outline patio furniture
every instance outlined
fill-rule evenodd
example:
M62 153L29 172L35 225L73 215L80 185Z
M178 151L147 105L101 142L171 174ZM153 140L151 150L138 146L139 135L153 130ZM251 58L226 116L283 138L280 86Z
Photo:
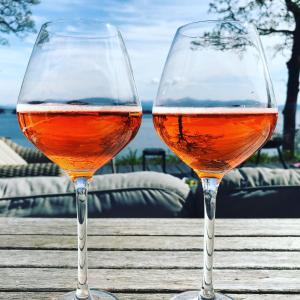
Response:
M89 217L185 217L191 218L196 217L203 217L203 193L201 189L201 185L189 187L184 181L168 174L153 172L134 172L135 173L101 175L95 176L90 188L88 205L89 205ZM293 169L241 168L232 171L224 177L220 186L217 201L217 217L236 218L300 218L300 170ZM75 217L76 213L75 209L74 188L70 180L66 177L54 177L45 177L7 178L0 179L0 216L39 217Z
M38 176L58 176L62 175L62 170L58 166L54 164L45 156L39 151L31 148L24 147L15 143L9 139L4 137L0 137L0 178L15 177Z
M245 168L234 169L224 177L220 185L217 200L217 208L216 213L217 217L232 218L300 218L300 169L286 169L276 168L278 169L251 167L243 167ZM198 215L203 215L203 204L197 201L198 207Z
M275 137L274 137L268 141L266 143L262 148L257 151L256 165L258 165L260 161L260 155L262 150L267 149L277 149L279 159L284 169L287 169L288 167L284 159L281 149L283 143L283 139L281 137L277 136Z
M5 137L0 137L0 140L4 142L7 145L28 163L49 163L50 161L44 154L36 149L22 146L14 142L10 139Z
M15 165L25 165L28 163L19 155L10 147L2 140L0 138L0 165L6 164Z
M195 201L194 198L195 194L190 190L189 186L179 179L167 174L152 172L134 172L136 173L100 175L96 175L90 185L88 207L89 205L89 217L182 217L193 216L192 205ZM74 189L73 183L66 177L29 177L25 178L16 178L0 179L0 216L29 217L76 217L76 209Z
M162 170L165 174L166 172L166 154L164 149L158 148L145 148L143 151L142 159L143 169L145 172L146 168L146 161L147 157L152 157L150 158L156 157L160 158L161 162Z
M198 219L90 219L89 224L89 236L88 240L90 265L89 282L91 287L107 290L117 295L120 300L170 300L172 296L182 291L201 288L203 233L203 221ZM296 219L259 219L218 219L216 226L216 244L214 280L216 289L228 294L236 300L275 300L279 299L300 300L300 220ZM0 299L12 300L17 299L46 300L54 299L76 287L76 267L77 261L76 238L76 219L0 218L1 237L0 250Z

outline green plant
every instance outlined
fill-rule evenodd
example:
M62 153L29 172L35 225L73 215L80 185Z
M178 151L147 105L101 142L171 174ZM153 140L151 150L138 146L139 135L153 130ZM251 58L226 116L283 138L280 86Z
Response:
M4 36L12 33L19 37L23 37L27 32L36 32L34 27L35 23L32 17L31 6L39 4L40 0L2 0L0 3L0 45L8 44L8 39Z
M136 165L141 164L142 160L141 156L139 154L138 156L138 151L137 149L133 149L129 148L128 151L128 153L126 155L119 157L116 158L116 165L120 166L121 165L130 165L132 168Z
M260 158L259 163L270 163L279 162L279 158L277 154L275 155L271 155L265 152L261 152L260 154ZM249 158L246 162L251 163L256 163L257 157L257 153L254 154L254 155Z
M172 164L180 163L181 161L176 155L169 151L168 152L166 156L166 161L169 163L174 163Z
M129 148L128 154L124 157L127 159L128 163L132 165L136 165L140 163L141 163L141 158L138 154L138 150L137 149L133 150L134 149Z
M183 180L188 186L189 184L190 189L194 192L196 191L200 182L197 179L188 177L184 177Z

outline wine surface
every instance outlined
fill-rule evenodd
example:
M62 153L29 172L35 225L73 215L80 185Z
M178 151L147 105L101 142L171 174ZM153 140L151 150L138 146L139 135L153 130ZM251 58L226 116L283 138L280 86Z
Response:
M170 148L175 153L201 177L214 177L221 178L224 174L244 161L263 145L271 135L275 127L277 119L277 109L269 108L179 108L155 107L153 111L153 117L154 125L160 137Z
M71 178L82 176L86 176L91 177L95 172L98 169L111 159L133 139L137 132L141 122L142 111L137 107L132 106L95 106L73 105L35 105L19 104L17 108L18 120L21 128L26 137L40 150L50 159L57 164L69 174Z

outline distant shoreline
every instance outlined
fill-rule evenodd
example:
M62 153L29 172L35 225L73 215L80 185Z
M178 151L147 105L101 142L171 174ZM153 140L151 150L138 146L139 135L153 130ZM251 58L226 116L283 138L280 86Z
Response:
M7 106L3 105L2 108L0 105L0 114L16 114L16 107L12 106ZM152 104L150 108L148 104L146 107L143 107L143 114L146 115L152 115ZM282 109L283 111L284 105L278 105L278 108L281 113ZM297 111L300 111L300 105L297 105Z
M14 108L1 108L0 106L0 114L16 114L16 109ZM150 115L152 115L152 110L143 110L143 114Z
M16 114L16 109L14 108L1 108L0 106L0 114L5 114L9 113L12 114Z

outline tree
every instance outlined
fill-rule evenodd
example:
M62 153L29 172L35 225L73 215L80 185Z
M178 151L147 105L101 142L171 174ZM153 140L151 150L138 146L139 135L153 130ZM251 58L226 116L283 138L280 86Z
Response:
M41 1L37 0L0 0L0 45L4 45L8 43L8 39L4 36L12 33L19 37L23 37L25 32L34 32L34 22L31 17L32 15L30 8L32 5L36 5Z
M291 56L287 62L288 76L286 100L283 112L284 117L283 140L283 148L291 159L294 155L296 124L296 120L297 100L299 89L300 59L300 0L250 0L246 1L236 0L213 0L209 5L209 12L216 13L222 16L222 20L236 20L252 22L257 26L258 32L262 35L278 35L282 37L282 43L275 45L276 52L283 51L287 49L291 49Z

